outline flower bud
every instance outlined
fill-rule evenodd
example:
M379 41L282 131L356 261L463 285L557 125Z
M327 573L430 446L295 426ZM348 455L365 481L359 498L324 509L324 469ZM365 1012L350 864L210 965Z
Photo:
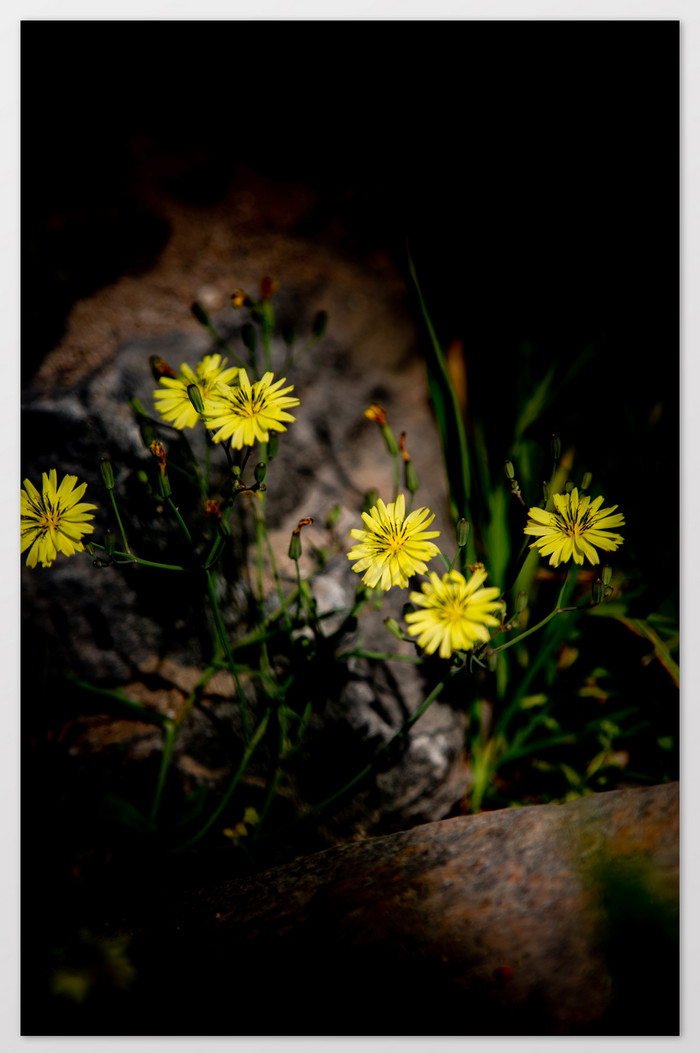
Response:
M604 598L605 594L605 587L601 579L597 578L594 582L592 588L592 600L594 605L600 604Z
M269 300L272 296L280 287L280 282L269 277L264 277L261 281L260 287L261 297L263 301Z
M205 410L204 403L201 391L198 385L193 383L187 386L187 393L191 403L195 410L200 416L204 416Z
M104 534L104 546L106 554L109 557L113 556L116 545L116 540L114 532L109 527Z
M559 436L555 434L552 434L550 442L550 448L553 460L557 461L561 454L561 442Z
M171 366L160 356L152 355L149 359L150 366L156 383L163 377L173 378L175 373Z
M235 311L245 306L248 307L252 305L252 301L246 292L239 288L235 288L230 298L231 305Z
M613 572L612 566L606 564L602 567L601 576L602 581L605 586L610 585L612 580Z
M172 492L167 472L164 467L159 473L158 478L158 485L160 494L164 499L170 497Z
M255 467L254 471L254 475L256 480L259 485L264 481L266 475L267 465L265 462L259 462Z
M300 533L295 530L291 535L288 553L289 558L295 561L298 561L302 553L302 549Z
M573 482L569 480L565 483L565 487L564 488L566 493L569 494L571 493L574 487Z
M309 517L303 517L294 529L291 536L288 554L290 558L296 561L300 558L302 552L301 541L301 529L305 526L313 524L313 518Z
M581 483L581 490L588 490L591 484L592 478L592 473L586 472L583 476Z
M400 451L395 437L392 431L386 423L380 426L380 428L388 451L393 457Z
M419 488L419 480L412 461L409 458L404 465L404 475L406 488L410 494L414 494Z
M515 476L515 470L512 461L506 460L504 465L506 477L510 480L513 480Z
M316 314L313 325L313 335L316 339L320 339L324 335L327 325L328 319L328 315L325 310L321 310Z
M396 639L402 641L406 639L406 638L401 628L395 619L391 617L384 618L384 625Z
M279 434L276 432L271 432L268 442L268 461L273 459L277 454L279 447Z
M256 350L257 344L256 332L254 326L250 323L245 323L241 329L241 338L244 345L250 352L254 354Z
M107 457L100 459L99 468L102 480L105 486L109 490L113 490L115 485L113 469L111 462Z
M206 311L199 303L195 302L191 307L191 311L195 319L201 324L206 327L210 327L211 325L210 319Z
M550 486L548 482L544 481L542 485L543 487L543 498L546 504L549 500L550 496Z
M456 542L458 547L462 548L466 546L469 537L470 529L470 523L464 518L460 518L457 524L456 531Z
M519 615L525 610L528 604L528 597L526 591L519 591L515 603L515 613Z
M364 411L364 415L368 420L373 421L381 425L386 424L386 413L384 407L378 403L373 403Z

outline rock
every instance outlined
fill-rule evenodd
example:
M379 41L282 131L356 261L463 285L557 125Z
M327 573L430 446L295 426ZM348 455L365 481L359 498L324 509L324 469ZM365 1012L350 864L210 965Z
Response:
M591 795L568 804L516 808L422 825L414 829L331 849L246 878L193 885L184 897L171 896L149 913L147 926L130 929L132 959L142 971L142 1001L135 1000L123 1026L148 1035L160 1026L147 1013L164 992L185 984L187 996L170 1003L168 1033L214 1035L673 1035L678 1033L678 785Z
M302 401L266 477L269 536L285 591L295 588L295 572L287 553L290 534L301 517L312 516L315 524L304 532L303 575L313 569L312 549L328 548L327 562L312 588L321 614L352 605L358 580L345 556L367 491L374 487L388 500L393 470L377 427L362 416L370 401L382 399L397 434L404 429L422 485L417 498L437 513L436 527L449 531L439 440L429 405L423 366L415 351L416 331L406 309L406 289L385 257L355 262L295 233L260 231L261 214L249 225L236 198L202 211L193 227L171 202L170 237L162 253L143 274L124 277L74 306L63 342L44 361L23 392L23 475L37 481L51 466L89 482L87 499L98 505L95 540L115 521L98 472L98 459L107 454L113 462L120 510L133 551L146 558L176 563L188 556L177 526L146 494L138 474L153 471L153 459L144 447L127 400L134 396L153 413L150 355L160 355L178 368L218 349L209 336L193 319L189 310L196 297L206 302L218 329L239 353L244 353L239 331L246 318L227 305L233 286L256 287L267 272L282 280L275 304L279 320L292 322L303 345L317 309L327 309L330 321L323 341L299 360L287 377ZM108 689L118 687L149 707L172 716L181 711L201 669L212 653L212 629L203 582L196 576L123 566L96 569L87 555L58 560L49 570L23 568L24 636L37 669L46 663L58 680L57 695L65 696L64 673ZM331 673L318 667L313 676L314 715L299 778L281 789L298 808L318 802L327 786L310 777L323 742L342 743L342 764L351 777L390 738L425 695L423 678L410 663L396 662L386 669L360 658ZM460 801L468 786L463 744L464 714L439 700L416 729L394 771L382 773L354 809L339 812L325 829L326 843L441 818ZM238 721L232 681L224 675L204 689L199 707L187 717L176 747L177 777L184 794L201 785L220 790L226 785L236 760L229 743ZM163 738L104 706L82 711L68 698L72 755L84 761L106 749L124 752L124 764L157 766ZM252 515L233 516L234 543L219 584L225 622L233 641L250 629L255 581ZM365 648L411 655L414 647L394 640L381 622L387 614L397 615L406 594L393 591L382 614L372 611L337 649ZM173 480L177 501L188 522L201 523L203 515ZM288 349L279 336L271 347L275 371L281 370ZM338 762L327 757L329 793L338 789ZM266 593L275 604L275 584L267 561L264 569ZM332 537L324 524L335 507L340 515ZM333 615L321 623L327 637L339 626ZM288 204L303 213L310 205L304 196ZM201 434L188 434L194 449L204 449ZM168 448L177 449L178 436L160 436Z

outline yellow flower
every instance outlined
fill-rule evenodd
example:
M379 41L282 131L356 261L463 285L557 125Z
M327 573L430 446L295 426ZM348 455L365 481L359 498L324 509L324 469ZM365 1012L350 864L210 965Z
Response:
M379 584L385 591L396 585L406 589L410 576L427 571L426 562L440 553L438 547L428 540L439 536L440 531L425 531L434 518L427 508L420 508L405 516L405 497L401 493L393 504L385 505L381 498L369 512L361 513L368 530L352 529L349 534L361 543L354 546L348 554L348 559L358 561L352 569L358 573L364 572L363 583L371 588Z
M455 570L448 571L441 580L433 571L429 576L429 581L422 584L422 592L410 592L411 601L423 609L411 612L405 615L409 634L418 637L418 644L428 654L432 654L439 648L440 657L449 658L454 651L469 650L478 642L487 643L490 637L487 626L496 627L500 624L492 612L504 610L504 603L498 599L501 590L495 587L481 588L488 574L482 567L477 567L468 582L461 573Z
M541 555L550 557L549 562L554 567L573 558L574 562L583 566L585 556L592 565L600 562L596 547L606 551L615 551L624 539L619 534L611 533L610 529L624 524L624 517L621 513L614 514L617 505L602 509L603 497L598 497L593 500L588 496L579 497L578 491L575 487L570 493L553 495L554 510L547 511L537 507L528 509L528 522L524 529L525 534L535 536L536 540L529 546L538 548Z
M241 369L238 375L238 386L231 388L219 387L208 408L207 428L215 429L214 443L230 438L234 449L239 450L244 446L251 446L256 442L268 442L271 431L287 431L282 421L292 421L297 418L285 412L289 406L299 406L299 399L286 393L294 390L294 385L285 388L281 385L287 382L284 377L273 384L274 373L267 373L251 386L246 369Z
M58 487L56 469L42 475L42 493L38 491L28 478L24 480L21 495L21 551L29 550L26 565L34 568L39 561L45 567L51 566L59 551L68 557L85 549L81 540L82 535L94 532L94 526L88 522L94 517L88 513L98 507L92 504L79 503L87 487L85 482L76 487L77 476L66 475Z
M180 372L173 377L162 376L159 382L160 386L154 393L156 408L164 420L180 430L186 427L193 428L200 418L189 397L187 389L189 385L195 384L199 388L206 411L208 411L210 397L220 386L224 388L235 380L239 371L237 367L226 367L226 359L219 354L205 356L196 366L194 372L188 365L183 364Z

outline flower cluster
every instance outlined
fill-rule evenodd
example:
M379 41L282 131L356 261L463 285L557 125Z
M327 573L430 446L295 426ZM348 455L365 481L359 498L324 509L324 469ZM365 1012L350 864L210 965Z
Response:
M411 600L423 609L406 615L409 633L418 637L417 643L430 655L438 649L441 657L448 658L456 651L471 649L475 644L489 640L486 627L499 625L492 612L503 609L503 605L498 599L500 589L482 587L487 575L483 567L477 567L468 582L458 571L449 571L441 580L435 572L429 573L429 581L423 584L421 593L411 592ZM348 552L348 559L354 561L353 571L364 574L362 581L366 585L387 590L394 586L406 588L414 574L427 574L427 562L440 553L431 539L439 536L439 531L426 530L434 518L427 508L420 508L406 516L404 494L399 494L395 502L385 505L381 498L363 517L366 529L352 529L351 536L359 542Z

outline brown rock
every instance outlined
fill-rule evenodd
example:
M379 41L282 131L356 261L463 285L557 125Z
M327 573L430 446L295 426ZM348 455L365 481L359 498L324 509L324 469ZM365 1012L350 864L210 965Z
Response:
M237 1034L526 1035L677 1034L678 786L669 784L652 788L592 795L569 804L518 808L430 823L415 829L328 850L248 878L195 889L160 931L135 937L135 949L156 941L163 983L173 983L171 971L197 961L196 978L187 980L188 1000L177 1010L174 1033Z

